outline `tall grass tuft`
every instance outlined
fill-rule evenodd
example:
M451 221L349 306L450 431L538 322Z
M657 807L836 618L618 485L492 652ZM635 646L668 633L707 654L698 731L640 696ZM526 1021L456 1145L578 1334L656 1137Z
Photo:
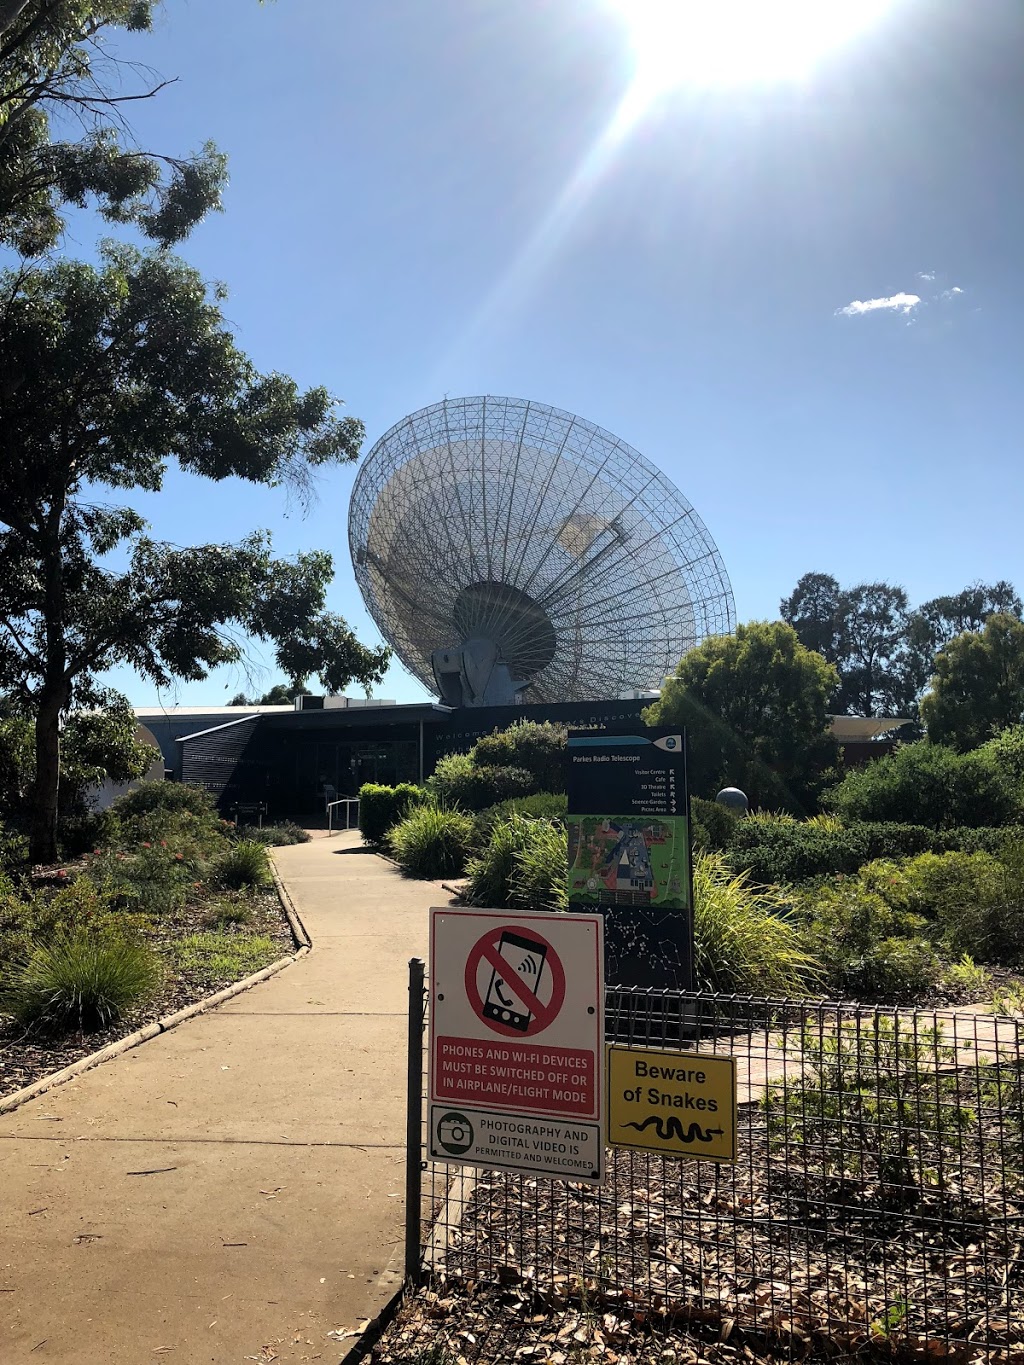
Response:
M821 977L821 966L803 947L799 929L788 918L786 901L778 888L753 885L745 873L733 874L721 853L704 852L694 858L695 948L695 983L698 989L759 994L800 995L812 987Z
M465 896L472 905L505 908L509 903L510 890L516 873L516 856L524 851L530 838L530 820L513 813L508 818L497 821L491 828L487 842L467 864L466 872L468 880Z
M266 847L262 844L249 839L240 841L219 859L216 866L216 873L223 885L231 889L240 889L244 887L264 888L271 883L272 877Z
M412 809L407 816L389 831L388 840L392 853L406 875L416 878L436 880L446 877L462 876L473 838L474 823L472 817L461 812L434 805L424 805Z
M513 870L508 899L510 905L529 910L564 911L568 907L567 886L567 834L563 825L544 819L530 819L523 822L529 827L524 842L513 854Z
M160 962L154 952L142 940L122 934L75 929L57 933L50 941L34 947L26 957L6 970L0 993L0 1010L11 1015L26 1029L50 1033L99 1030L116 1021L128 1007L149 998L161 982Z

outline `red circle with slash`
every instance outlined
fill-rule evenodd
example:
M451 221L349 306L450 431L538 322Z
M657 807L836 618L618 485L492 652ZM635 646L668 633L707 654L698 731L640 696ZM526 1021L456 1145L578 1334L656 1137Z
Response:
M523 1038L541 1033L555 1021L564 1002L566 985L565 974L560 958L551 944L531 927L508 925L489 929L472 947L467 957L465 972L465 987L468 1000L474 1012L490 1029L504 1036ZM546 1003L523 981L514 966L499 953L499 945L503 934L526 935L545 949L543 964L551 971L552 993ZM486 963L515 996L520 1007L528 1011L531 1017L525 1029L487 1015L477 980L480 963Z

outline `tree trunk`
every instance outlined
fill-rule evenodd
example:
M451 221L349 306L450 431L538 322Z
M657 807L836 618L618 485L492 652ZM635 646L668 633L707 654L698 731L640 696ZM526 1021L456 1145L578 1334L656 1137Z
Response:
M60 772L60 717L66 698L66 687L45 687L40 701L35 724L35 746L36 774L30 793L30 860L35 863L51 863L57 860L57 819Z

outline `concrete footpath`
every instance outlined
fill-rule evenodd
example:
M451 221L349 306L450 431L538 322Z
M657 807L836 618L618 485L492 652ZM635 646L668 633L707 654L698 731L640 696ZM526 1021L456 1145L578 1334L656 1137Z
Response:
M315 945L309 955L251 991L0 1117L0 1361L5 1365L137 1365L166 1358L172 1365L239 1365L245 1361L337 1361L351 1343L326 1334L347 1332L380 1309L401 1281L403 1221L407 960L426 951L428 906L450 900L439 885L404 880L385 860L364 852L354 831L275 851L275 862Z

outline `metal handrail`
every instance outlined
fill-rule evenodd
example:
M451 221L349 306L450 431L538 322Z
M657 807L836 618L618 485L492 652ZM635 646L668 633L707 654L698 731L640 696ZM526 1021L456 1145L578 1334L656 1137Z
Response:
M333 825L333 813L335 806L346 806L346 822L344 827L346 830L354 826L358 828L359 818L359 797L339 798L327 803L328 825L328 833L330 837L335 831ZM355 821L351 819L351 805L357 806Z

